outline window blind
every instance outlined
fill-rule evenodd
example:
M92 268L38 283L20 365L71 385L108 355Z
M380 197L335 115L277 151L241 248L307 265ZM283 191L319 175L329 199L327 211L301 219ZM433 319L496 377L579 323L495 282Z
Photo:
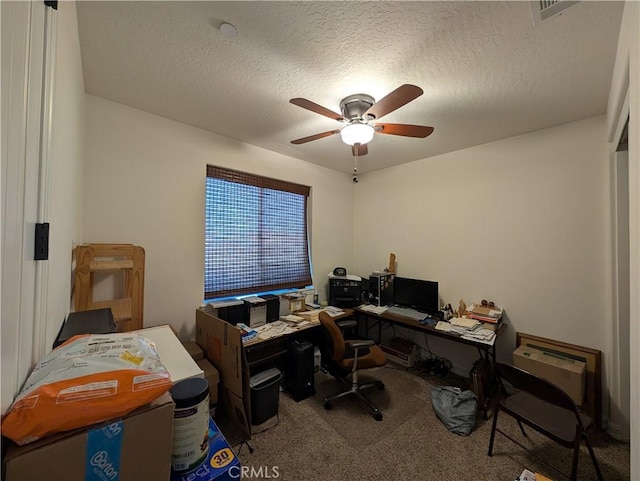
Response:
M312 284L308 246L307 223L307 206L310 187L214 166L208 165L205 194L205 242L204 295L205 299L290 288L301 288Z

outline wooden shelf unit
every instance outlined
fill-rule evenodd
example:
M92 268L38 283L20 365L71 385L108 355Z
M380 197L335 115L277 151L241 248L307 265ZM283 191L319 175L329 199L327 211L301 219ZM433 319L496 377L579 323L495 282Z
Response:
M103 308L111 308L118 332L130 331L143 328L144 278L145 250L141 247L130 244L87 244L77 246L75 250L76 267L75 272L74 297L74 311L80 311ZM95 272L110 273L124 273L124 298L97 301L93 301Z

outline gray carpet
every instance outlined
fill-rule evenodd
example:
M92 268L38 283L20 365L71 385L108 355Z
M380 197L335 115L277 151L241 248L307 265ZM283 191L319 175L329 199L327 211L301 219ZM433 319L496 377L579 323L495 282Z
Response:
M324 397L343 390L348 386L337 383L333 377L320 374L316 375L316 393L314 402L307 402L321 418L335 430L337 435L341 436L351 446L361 448L373 445L389 433L394 431L426 406L425 397L425 383L418 377L405 378L398 376L385 376L384 367L367 371L367 374L360 375L361 382L384 378L385 389L381 391L374 387L365 391L365 395L383 412L383 422L375 422L372 417L371 411L360 402L355 402L355 397L349 396L332 401L332 410L324 410ZM346 426L357 426L357 429L344 429Z
M432 384L441 383L437 380L426 380L404 371L386 367L371 371L371 375L383 381L387 388L383 391L370 390L371 398L377 402L384 415L383 421L377 423L370 415L367 408L354 398L349 397L334 402L332 411L324 411L322 395L339 390L340 385L322 373L316 375L317 396L296 403L287 393L280 393L279 416L255 428L250 445L255 449L251 454L246 445L238 444L242 439L239 433L222 418L215 419L244 465L275 477L273 467L277 468L277 479L287 481L394 480L475 481L514 480L525 468L542 473L555 480L563 478L507 439L497 434L492 457L486 456L492 420L485 421L480 414L475 428L469 436L463 437L450 433L433 412L429 395ZM602 432L595 432L591 437L605 480L610 481L630 480L629 444L615 442ZM529 439L523 438L524 442L536 451L546 456L568 472L572 453L528 429ZM588 481L597 479L585 446L581 450L578 480ZM514 436L522 438L516 423L507 416L499 418L499 425Z

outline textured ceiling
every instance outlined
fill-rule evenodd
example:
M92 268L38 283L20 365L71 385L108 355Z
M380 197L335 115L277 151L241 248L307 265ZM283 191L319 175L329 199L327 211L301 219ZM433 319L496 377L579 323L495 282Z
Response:
M89 2L77 2L80 40L85 86L89 93L296 158L348 173L354 168L351 150L337 135L300 145L291 145L291 140L342 127L340 123L288 103L290 98L303 97L339 113L339 100L355 93L366 93L378 100L404 83L419 85L425 94L385 117L381 121L434 126L435 132L424 140L377 134L369 145L369 154L359 159L359 173L363 173L605 113L623 5L619 2L581 2L534 27L529 2L361 2L357 1L305 2L238 1L226 2ZM239 33L233 38L224 37L217 28L223 21L233 24Z

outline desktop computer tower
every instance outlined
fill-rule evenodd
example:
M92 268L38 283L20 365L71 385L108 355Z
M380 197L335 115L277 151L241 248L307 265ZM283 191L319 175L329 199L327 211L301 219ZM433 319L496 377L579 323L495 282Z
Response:
M371 273L369 280L369 302L374 305L381 306L391 305L393 302L393 286L394 274L384 272L386 273Z
M296 401L300 401L314 395L315 394L314 373L314 367L315 357L313 344L309 342L292 341L289 346L287 357L287 366L285 376L285 386L289 392Z
M272 294L265 294L265 295L258 296L265 300L267 305L266 318L266 322L268 323L276 321L280 319L280 297Z

